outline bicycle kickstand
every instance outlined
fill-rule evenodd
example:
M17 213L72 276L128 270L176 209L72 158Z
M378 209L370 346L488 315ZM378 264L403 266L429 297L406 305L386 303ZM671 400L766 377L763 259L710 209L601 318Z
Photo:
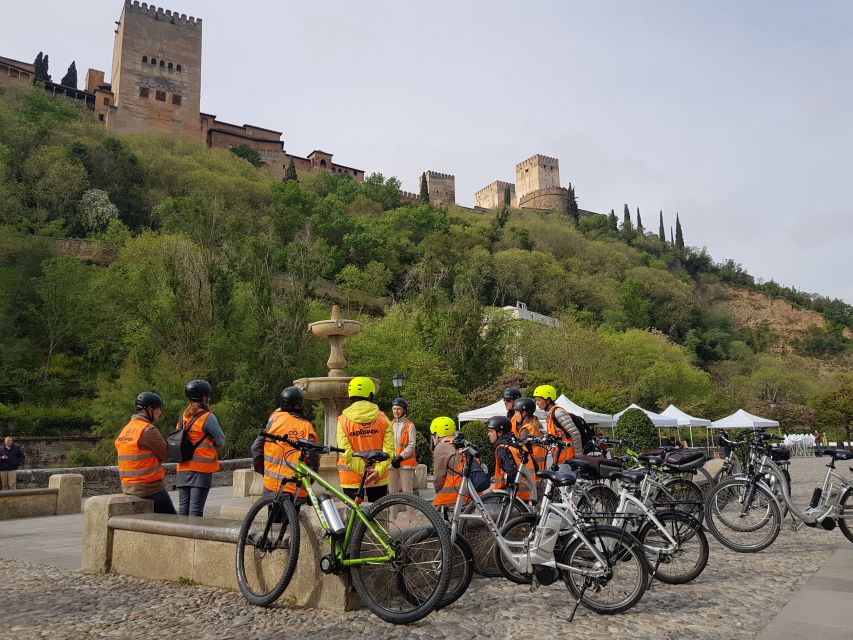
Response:
M576 599L568 620L569 623L573 622L573 619L578 608L580 604L584 594L588 586L587 580L585 580L584 585Z

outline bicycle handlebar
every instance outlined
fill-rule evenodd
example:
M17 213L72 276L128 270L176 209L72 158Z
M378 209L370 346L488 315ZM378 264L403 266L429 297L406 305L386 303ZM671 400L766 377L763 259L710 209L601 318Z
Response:
M343 454L346 450L328 445L318 445L307 440L299 438L294 441L285 436L281 436L267 432L261 432L261 437L276 442L288 444L295 449L304 452L316 452L328 454L334 452Z

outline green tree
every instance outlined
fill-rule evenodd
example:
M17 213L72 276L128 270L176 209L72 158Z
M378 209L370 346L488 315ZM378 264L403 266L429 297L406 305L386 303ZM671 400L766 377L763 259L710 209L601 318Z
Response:
M617 439L625 439L633 441L632 449L640 451L656 448L659 444L658 431L651 419L642 410L634 408L626 411L620 417L614 428L614 434Z
M611 211L608 216L608 220L610 228L614 231L618 231L618 220L613 209Z
M254 149L247 144L244 143L230 149L231 153L240 158L245 160L256 167L260 167L262 163L260 154Z
M84 227L89 231L98 231L107 227L111 221L118 218L119 213L118 209L109 199L108 193L100 189L89 189L84 193L80 203L80 212Z
M665 243L666 239L664 225L663 221L662 210L661 209L659 220L659 229L658 236L661 242Z
M288 164L285 172L283 178L284 181L289 181L298 182L298 176L297 174L294 160L291 158Z
M43 52L39 52L36 57L34 62L35 72L35 81L51 82L51 77L49 73L49 59L48 55L44 55Z
M423 204L428 204L430 201L428 185L426 174L425 171L421 177L419 182L420 198L420 202Z
M676 222L675 241L675 245L676 249L680 250L684 250L684 241L682 229L679 218L677 213Z
M61 85L69 87L77 88L77 74L76 65L75 61L72 61L65 75L62 79L60 83Z
M87 267L75 259L63 256L49 259L42 264L42 274L35 288L41 301L31 308L32 316L43 326L47 340L47 366L49 366L57 348L69 338L82 332L88 320L87 315L88 310L87 297L89 275Z
M843 434L843 438L847 443L848 449L853 450L853 382L848 379L842 381L839 385L810 398L808 404L814 411L814 420L819 429L829 436L839 440Z
M573 222L576 227L579 223L579 209L574 188L570 182L567 192L567 212L568 216Z
M648 298L645 284L639 279L635 277L630 277L625 280L622 285L622 304L627 323L629 327L645 328L650 325L650 314L651 302Z
M504 208L505 207L509 207L511 204L511 194L510 187L506 186L504 190L503 199Z
M642 235L644 232L644 228L642 223L640 211L639 207L637 207L637 217L636 230L638 234Z
M634 235L634 231L628 206L626 203L624 207L622 227L621 231L623 236L626 240L632 239Z

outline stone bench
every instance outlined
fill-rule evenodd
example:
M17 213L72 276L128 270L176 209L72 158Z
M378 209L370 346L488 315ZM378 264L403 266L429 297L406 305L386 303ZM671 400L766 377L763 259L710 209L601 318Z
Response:
M200 584L238 591L235 566L236 543L242 522L232 519L152 514L153 504L149 501L123 494L91 497L85 504L82 570L91 572L114 573L158 580L178 581L188 579ZM294 577L279 602L283 604L337 611L348 611L362 607L359 598L348 589L348 575L325 575L319 569L319 559L329 552L329 547L311 509L301 509L299 517L301 531L299 557Z
M0 492L0 520L50 515L60 515L76 513L80 513L83 491L83 476L78 474L54 474L49 479L48 488L4 490Z

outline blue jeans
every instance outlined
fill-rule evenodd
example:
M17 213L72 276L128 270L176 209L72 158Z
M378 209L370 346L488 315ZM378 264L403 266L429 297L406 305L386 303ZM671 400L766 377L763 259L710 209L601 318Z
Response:
M209 488L191 487L179 487L179 500L178 515L203 516L204 507L209 492Z
M154 501L154 513L171 514L176 514L176 512L171 498L166 490L162 490L144 498Z

